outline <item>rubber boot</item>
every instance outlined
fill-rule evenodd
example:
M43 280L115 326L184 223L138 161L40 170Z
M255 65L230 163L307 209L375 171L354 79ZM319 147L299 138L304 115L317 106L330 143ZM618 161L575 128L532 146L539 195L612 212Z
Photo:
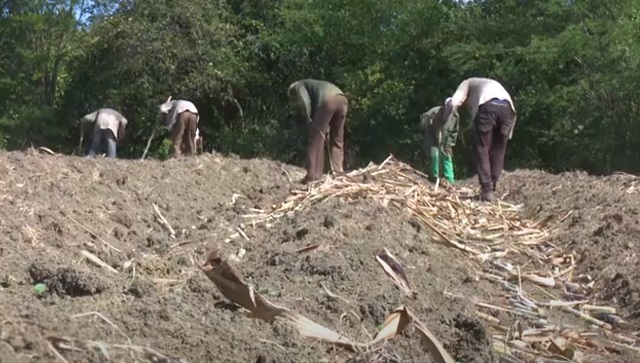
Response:
M430 168L431 169L430 176L431 177L433 181L437 180L439 176L439 151L437 147L431 147L430 150L431 161Z
M453 184L455 181L454 174L453 161L452 156L444 154L443 157L443 171L444 177L449 183Z

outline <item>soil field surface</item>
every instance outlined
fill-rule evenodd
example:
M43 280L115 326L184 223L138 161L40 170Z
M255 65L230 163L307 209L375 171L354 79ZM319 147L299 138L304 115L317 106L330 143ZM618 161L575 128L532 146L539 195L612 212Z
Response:
M503 202L493 207L470 199L476 189L476 179L436 187L408 169L375 167L310 188L296 182L304 176L301 168L263 159L246 160L209 153L167 162L91 159L31 152L0 153L0 362L239 362L262 363L348 362L441 362L428 343L437 340L449 359L457 363L517 362L640 362L640 265L640 177L621 175L598 178L579 173L555 175L526 170L505 173L498 190ZM310 338L288 319L268 321L254 317L202 270L210 250L215 248L240 278L238 283L257 296L363 345L356 347ZM417 320L388 339L372 344L404 306ZM426 339L420 327L427 328L433 339Z

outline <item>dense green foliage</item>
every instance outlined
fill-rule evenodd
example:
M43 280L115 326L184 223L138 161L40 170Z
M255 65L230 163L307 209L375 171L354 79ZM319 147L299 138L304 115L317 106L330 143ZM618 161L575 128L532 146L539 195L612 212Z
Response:
M579 168L594 172L640 170L639 92L640 76L640 3L636 0L479 0L466 2L425 0L194 0L186 2L157 0L3 0L0 21L0 147L12 149L43 145L60 152L78 153L79 118L101 106L119 109L131 122L120 155L139 158L158 115L157 106L169 96L191 99L201 111L200 129L205 137L205 148L247 156L264 156L301 164L305 143L305 129L286 100L286 86L297 79L309 77L333 81L347 93L351 101L346 141L356 164L383 159L391 153L418 166L426 160L420 149L419 114L449 97L460 81L469 76L487 76L501 81L513 95L520 118L508 154L508 166L547 168L557 170ZM463 112L461 124L463 132L456 149L459 172L467 172L471 159L468 116ZM151 154L162 157L165 133L152 145Z

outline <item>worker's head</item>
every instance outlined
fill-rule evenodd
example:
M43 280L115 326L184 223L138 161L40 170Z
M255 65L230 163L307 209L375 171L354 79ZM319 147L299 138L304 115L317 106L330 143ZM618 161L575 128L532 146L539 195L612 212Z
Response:
M289 85L287 92L288 97L290 100L295 98L295 96L298 90L299 84L298 82L295 82Z
M447 97L449 98L446 98L443 104L444 107L443 107L447 113L455 112L456 111L456 107L453 106L452 98L451 97Z
M164 114L168 114L172 107L172 103L171 100L172 96L169 96L169 97L165 103L161 104L159 108L161 113Z

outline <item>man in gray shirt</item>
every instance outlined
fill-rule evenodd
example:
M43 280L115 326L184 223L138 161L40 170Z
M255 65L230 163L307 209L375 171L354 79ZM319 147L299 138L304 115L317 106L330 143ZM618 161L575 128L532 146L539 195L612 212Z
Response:
M117 153L117 140L124 135L124 131L128 121L118 112L109 108L101 108L94 112L84 116L81 122L85 122L87 123L94 122L94 128L92 142L89 150L88 157L95 157L96 152L101 148L103 142L106 142L107 146L107 157L115 158Z
M341 89L330 82L312 79L303 79L291 84L288 88L287 94L291 102L297 105L299 110L309 127L308 133L307 160L307 173L303 182L308 183L319 180L324 173L324 148L326 135L330 135L330 160L333 173L344 173L344 131L346 118L348 110L348 100Z

